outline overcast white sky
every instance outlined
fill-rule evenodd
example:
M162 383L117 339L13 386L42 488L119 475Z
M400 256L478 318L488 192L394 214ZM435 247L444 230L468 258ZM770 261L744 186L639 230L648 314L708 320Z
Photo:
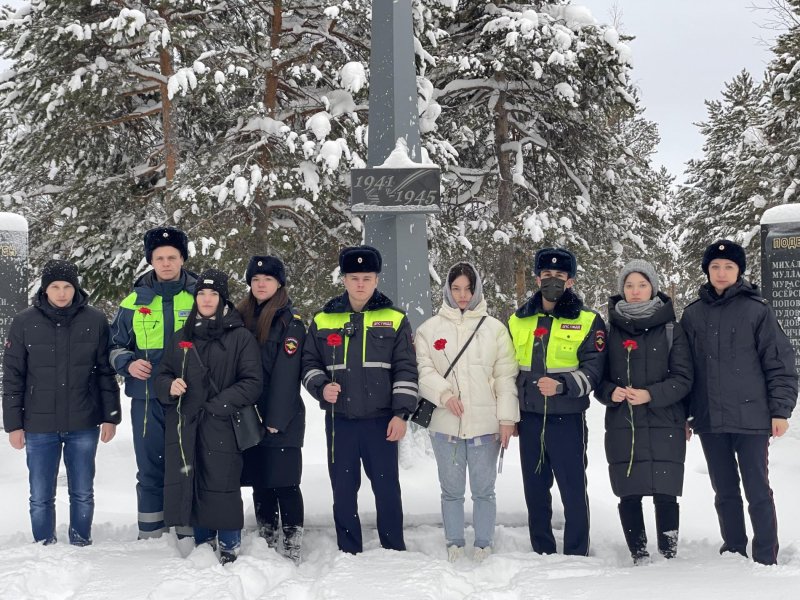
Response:
M662 139L656 161L666 166L671 173L680 176L687 160L701 155L703 139L693 124L706 118L704 100L719 99L724 84L745 67L759 82L772 55L764 40L771 41L776 36L775 31L762 28L769 16L764 10L752 10L753 3L764 7L768 0L576 0L572 3L587 6L598 21L610 24L612 6L621 8L622 32L637 36L631 43L633 51L633 80L640 89L646 117L658 124Z
M702 139L693 123L705 119L704 100L719 98L724 82L746 67L758 81L771 57L770 49L762 40L774 37L774 32L760 27L769 17L763 11L752 11L752 4L766 5L769 0L573 0L573 4L586 5L598 21L611 23L611 9L615 5L621 9L622 32L637 36L631 44L634 54L634 81L640 89L646 117L658 123L662 140L656 160L674 174L680 176L687 160L701 154ZM20 0L0 0L3 3L20 4Z

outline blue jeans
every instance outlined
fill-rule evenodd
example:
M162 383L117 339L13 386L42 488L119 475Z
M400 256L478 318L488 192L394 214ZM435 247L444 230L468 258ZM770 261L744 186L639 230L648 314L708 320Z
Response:
M441 435L432 434L431 438L438 469L441 491L441 503L446 542L448 546L453 545L463 547L465 543L464 526L464 506L467 471L469 475L470 487L473 504L473 523L475 534L474 547L484 548L492 546L496 515L496 505L495 488L497 461L501 443L496 439L476 446L471 440L455 439L451 441Z
M25 437L30 489L30 512L33 536L36 542L52 543L56 541L55 527L56 523L55 506L57 477L63 446L64 462L66 467L70 505L69 539L71 544L79 546L91 545L91 530L94 508L93 481L95 474L95 459L99 436L99 426L90 429L68 432L36 433L26 432Z
M218 539L220 550L227 552L233 552L239 548L241 541L241 530L215 530L198 527L194 527L195 544L200 545L204 543L208 543L215 545L216 540Z

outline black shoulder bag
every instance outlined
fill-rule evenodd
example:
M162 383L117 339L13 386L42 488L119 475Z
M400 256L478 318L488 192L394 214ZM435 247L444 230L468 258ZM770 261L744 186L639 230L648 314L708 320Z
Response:
M244 451L259 444L265 436L266 432L261 416L256 405L252 404L244 407L235 409L231 416L231 420L236 440L237 446L240 451ZM210 383L215 393L219 395L219 390L208 371L194 346L192 348L202 369L206 371Z
M424 398L420 398L416 409L410 418L411 421L422 427L427 428L430 424L433 413L437 406L436 404ZM480 320L465 344L450 364L443 376L446 379L473 339L478 330L486 318L484 315Z

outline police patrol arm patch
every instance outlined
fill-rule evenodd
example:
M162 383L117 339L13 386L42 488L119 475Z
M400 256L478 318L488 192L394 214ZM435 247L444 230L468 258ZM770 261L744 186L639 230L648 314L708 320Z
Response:
M297 339L293 337L289 337L284 340L283 348L286 354L290 356L294 355L298 351L299 347L299 343Z
M604 351L606 344L605 335L605 331L601 330L596 331L594 344L597 351L600 352Z

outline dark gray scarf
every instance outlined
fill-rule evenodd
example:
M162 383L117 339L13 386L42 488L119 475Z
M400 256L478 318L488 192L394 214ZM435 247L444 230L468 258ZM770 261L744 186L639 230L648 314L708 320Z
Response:
M629 303L624 300L619 300L615 306L616 312L626 318L633 320L648 318L655 314L664 304L660 297L656 297L646 302Z

